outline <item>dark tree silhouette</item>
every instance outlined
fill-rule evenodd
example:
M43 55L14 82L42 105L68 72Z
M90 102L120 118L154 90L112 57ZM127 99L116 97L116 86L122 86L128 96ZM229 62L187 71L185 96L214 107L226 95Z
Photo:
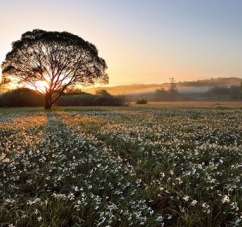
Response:
M169 100L171 101L175 101L177 99L178 91L177 93L176 83L174 78L170 78L170 82L169 95Z
M167 91L163 88L159 89L156 89L154 96L155 101L168 101L169 99L169 92Z
M84 85L97 82L102 83L108 83L108 75L104 72L107 68L106 61L98 56L98 51L94 45L73 34L66 32L56 32L40 30L27 31L22 35L21 39L12 43L12 50L6 56L5 60L2 64L2 85L6 86L8 84L12 82L17 82L24 87L30 85L43 95L45 100L45 109L50 109L52 104L56 102L67 88L78 83ZM40 81L41 82L46 84L45 88L39 86Z

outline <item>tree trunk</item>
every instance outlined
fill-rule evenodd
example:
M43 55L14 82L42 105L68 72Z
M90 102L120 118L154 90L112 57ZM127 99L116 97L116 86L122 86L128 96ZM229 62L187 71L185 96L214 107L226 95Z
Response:
M49 95L46 95L45 98L45 108L46 110L51 109L52 105L51 98Z

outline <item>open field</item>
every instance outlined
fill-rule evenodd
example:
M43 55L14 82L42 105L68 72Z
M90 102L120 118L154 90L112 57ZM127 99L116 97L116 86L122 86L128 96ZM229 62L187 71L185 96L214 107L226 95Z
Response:
M173 102L149 102L145 105L138 105L134 102L131 103L131 106L141 106L146 107L144 106L151 108L155 107L156 108L218 108L216 109L223 108L242 108L242 102L233 102L219 101L213 102L215 101L200 101L202 102L194 101L175 101Z
M189 105L157 104L144 105L137 105L133 104L129 107L82 107L55 108L51 111L45 111L39 108L0 109L0 226L5 227L48 226L52 227L83 226L148 226L213 227L218 226L225 227L242 226L242 113L241 104L222 103L214 105L208 104Z

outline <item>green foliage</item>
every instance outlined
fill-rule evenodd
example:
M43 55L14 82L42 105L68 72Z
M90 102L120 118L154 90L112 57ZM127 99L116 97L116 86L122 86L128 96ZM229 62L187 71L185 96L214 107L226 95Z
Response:
M147 104L147 100L142 98L143 99L138 99L136 102L136 104Z

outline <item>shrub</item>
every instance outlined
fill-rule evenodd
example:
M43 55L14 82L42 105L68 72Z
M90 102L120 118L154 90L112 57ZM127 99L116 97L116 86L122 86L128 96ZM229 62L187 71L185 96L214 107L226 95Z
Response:
M63 96L56 102L57 106L128 106L130 101L129 97L127 96L114 96L109 94L103 90L96 92L96 95L85 93L84 92L80 94L76 95L67 95Z
M5 93L0 96L0 107L32 107L43 106L44 102L44 100L42 96L40 94L33 90L26 88L18 88L18 89L11 91Z
M145 99L138 99L136 102L136 104L147 104L147 100Z

